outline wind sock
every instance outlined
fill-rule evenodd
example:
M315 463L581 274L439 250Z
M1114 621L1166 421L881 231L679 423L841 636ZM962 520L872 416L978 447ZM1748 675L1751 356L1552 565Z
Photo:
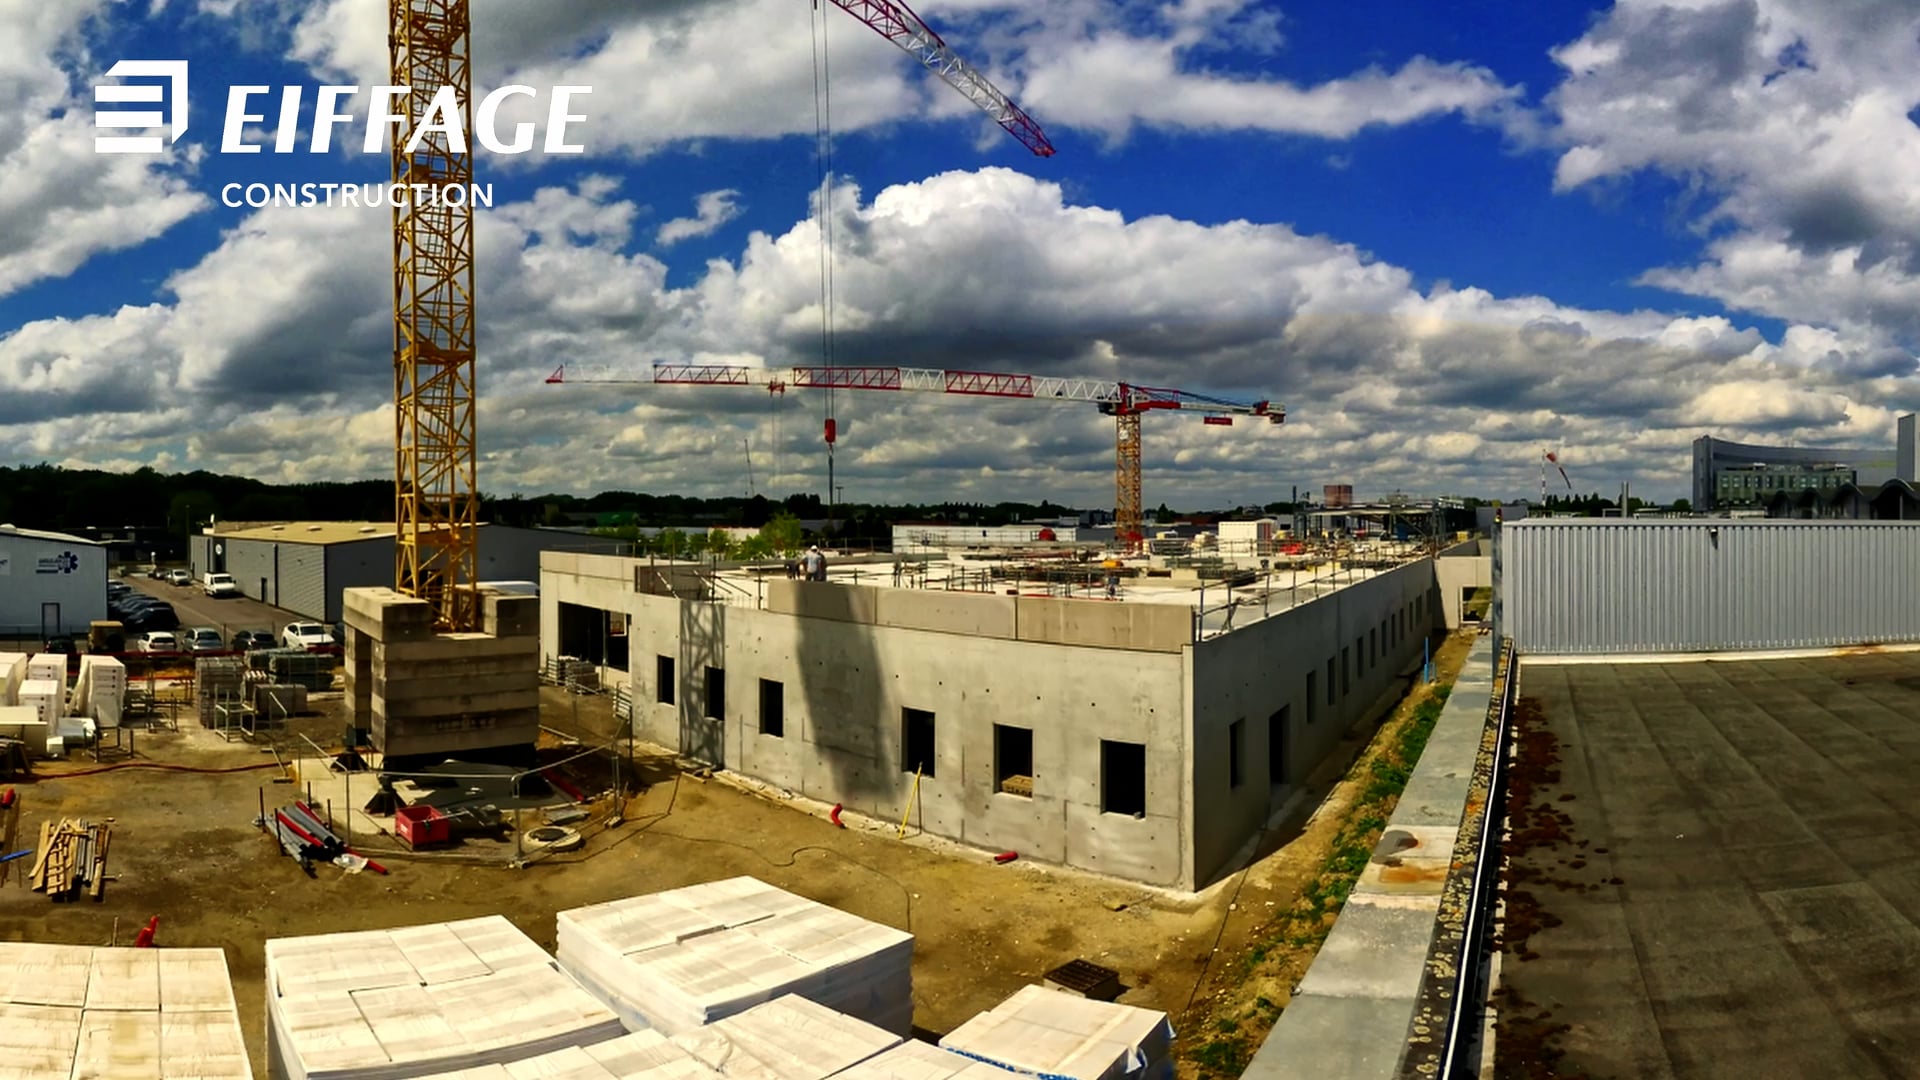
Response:
M1548 450L1545 455L1547 461L1554 464L1567 486L1570 493L1574 490L1563 466L1560 464L1556 453Z

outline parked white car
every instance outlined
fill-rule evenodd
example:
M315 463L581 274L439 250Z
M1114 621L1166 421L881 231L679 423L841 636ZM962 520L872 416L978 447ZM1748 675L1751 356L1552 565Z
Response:
M202 588L208 597L219 598L237 597L241 595L241 590L236 580L230 573L214 572L205 575L202 582Z
M152 653L163 652L175 652L179 651L178 640L174 633L166 631L149 631L140 639L139 646L140 651Z
M184 633L182 636L188 650L194 653L217 653L227 651L227 644L220 631L212 627L198 627Z
M168 572L166 579L168 583L177 586L189 586L192 581L191 575L185 569L175 569Z
M303 649L333 645L331 632L326 625L318 623L294 623L286 625L282 634L282 643L286 648Z

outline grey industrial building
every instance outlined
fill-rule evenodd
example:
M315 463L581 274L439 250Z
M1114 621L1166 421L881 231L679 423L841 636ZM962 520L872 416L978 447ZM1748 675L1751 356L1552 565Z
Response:
M0 524L0 638L41 641L64 634L86 634L90 621L107 619L107 550L98 543L68 534L25 529Z
M1419 559L1340 586L1325 594L1210 636L1197 630L1194 609L1182 605L772 579L749 585L734 603L661 594L658 568L631 558L549 552L541 561L540 622L544 656L611 654L609 679L629 687L638 736L817 801L895 822L907 811L925 831L976 846L1168 887L1197 890L1220 876L1355 722L1399 695L1428 637L1456 607L1442 599L1475 582L1474 559Z
M246 596L318 621L335 622L343 618L342 593L346 588L392 586L395 580L396 530L391 523L343 522L289 522L265 524L217 524L190 538L189 561L196 581L209 572L231 573ZM478 530L478 579L484 581L537 579L541 551L604 548L611 544L570 532L484 524Z
M1696 511L1768 508L1781 493L1796 497L1807 491L1829 496L1850 486L1865 490L1877 489L1891 480L1920 481L1920 439L1916 439L1916 416L1908 413L1897 420L1896 447L1878 449L1789 447L1743 444L1703 435L1693 443L1693 506Z

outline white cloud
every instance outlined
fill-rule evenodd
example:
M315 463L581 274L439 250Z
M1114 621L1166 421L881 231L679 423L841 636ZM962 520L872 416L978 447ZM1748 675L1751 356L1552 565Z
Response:
M740 193L732 188L702 193L696 200L696 213L694 217L673 219L660 226L656 233L655 243L662 247L670 246L683 240L708 236L739 216L742 211L737 202Z
M1568 191L1654 170L1681 180L1704 208L1695 226L1710 238L1697 264L1650 270L1645 283L1717 299L1742 311L1844 327L1856 338L1920 345L1920 127L1908 116L1920 103L1920 7L1898 2L1834 4L1811 0L1700 0L1685 4L1621 0L1584 35L1554 53L1567 76L1547 101L1558 122L1553 133L1561 148L1555 186Z
M1777 346L1730 319L1573 310L1538 297L1498 297L1477 289L1418 291L1407 271L1281 225L1133 218L1068 200L1057 185L990 168L836 197L841 361L1115 376L1285 404L1288 423L1208 427L1172 414L1147 422L1146 495L1176 506L1279 499L1293 486L1345 480L1365 491L1528 493L1540 445L1560 446L1577 487L1684 493L1690 439L1704 433L1815 444L1890 442L1891 402L1912 386L1875 367L1876 344L1839 329L1795 326ZM735 261L715 261L695 283L670 288L659 260L623 250L637 209L608 178L592 178L478 218L482 486L493 491L632 489L718 494L744 490L746 438L761 491L821 490L820 400L805 394L543 383L560 362L643 364L660 357L803 364L819 358L818 228L811 219L749 238ZM256 212L227 234L218 250L171 279L169 301L80 319L31 322L0 341L0 457L170 463L288 480L384 475L390 464L391 339L385 214L317 207ZM1061 497L1099 506L1111 501L1112 421L1085 405L846 393L837 473L852 499Z
M81 0L52 4L11 1L0 6L0 101L7 105L0 113L0 297L40 281L69 275L95 254L135 247L212 204L180 178L192 162L171 152L160 157L95 154L93 144L91 82L107 64L96 65L86 50L81 28L105 6L102 0Z

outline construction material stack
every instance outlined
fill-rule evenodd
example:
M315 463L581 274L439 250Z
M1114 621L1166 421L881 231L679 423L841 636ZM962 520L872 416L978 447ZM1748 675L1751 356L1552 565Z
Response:
M51 730L65 713L65 696L63 682L31 678L21 684L18 694L19 705L34 707L39 720Z
M1172 1030L1166 1013L1092 1000L1039 986L1028 986L986 1012L978 1015L940 1040L940 1047L1011 1071L1054 1080L1172 1080L1174 1073L1171 1057Z
M791 995L754 1008L696 1032L670 1037L649 1029L590 1046L571 1048L514 1063L443 1075L433 1080L547 1080L554 1077L583 1080L824 1080L901 1045L900 1038ZM975 1063L949 1054L964 1066ZM1013 1080L1001 1071L1001 1080Z
M557 952L561 966L615 1011L632 1031L653 1028L671 1035L687 1033L786 994L795 994L899 1036L909 1034L912 1021L912 935L743 877L563 911L558 916Z
M223 952L219 949L140 949L0 942L0 1070L13 1077L192 1077L201 1080L253 1080Z
M56 823L50 820L42 823L37 859L30 875L31 889L45 893L56 902L74 900L85 894L97 902L103 898L106 881L106 861L112 833L111 822L94 823L76 819L63 819Z
M909 1039L890 1049L837 1074L833 1080L1013 1080L1007 1070L942 1049L927 1043Z
M31 657L27 664L26 679L30 681L50 681L57 685L63 697L66 689L67 663L67 654L41 653Z
M123 713L127 681L125 665L115 657L88 654L82 657L80 668L72 693L72 715L94 719L100 728L118 728Z
M26 680L29 657L25 654L0 652L0 707L18 705L18 694L21 686Z
M396 1080L513 1062L568 1048L595 1044L624 1034L618 1018L558 970L552 958L501 916L404 928L268 940L265 950L269 1075L287 1080Z
M243 704L246 679L246 661L231 657L202 657L196 661L195 688L197 714L203 727L220 728L226 726L219 710L223 707L236 708Z

